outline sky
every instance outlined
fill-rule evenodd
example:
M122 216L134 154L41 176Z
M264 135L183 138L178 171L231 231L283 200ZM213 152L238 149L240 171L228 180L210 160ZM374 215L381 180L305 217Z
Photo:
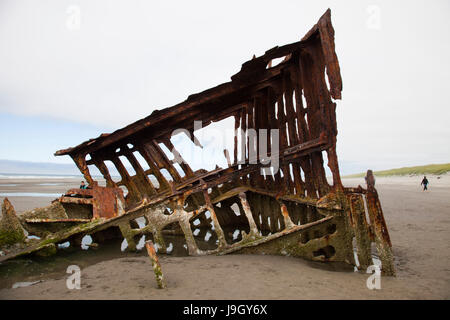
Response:
M450 2L446 0L421 1L181 1L49 0L45 1L0 0L0 159L64 163L71 163L70 157L53 157L56 150L76 145L103 132L111 132L150 114L153 110L168 107L185 100L187 96L228 81L253 54L259 56L272 47L298 41L317 21L327 8L331 8L337 55L340 63L343 82L342 100L337 101L338 140L337 145L338 159L347 171L360 172L362 168L385 169L413 165L450 162L450 113L448 94L450 90Z

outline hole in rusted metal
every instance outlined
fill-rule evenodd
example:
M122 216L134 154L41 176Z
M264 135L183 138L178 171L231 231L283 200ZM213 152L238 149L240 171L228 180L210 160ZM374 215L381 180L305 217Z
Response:
M313 256L316 257L320 256L324 256L324 259L330 259L335 253L336 252L334 247L329 245L313 252Z
M87 235L83 237L81 243L81 249L86 250L90 249L89 248L89 244L90 246L93 242L93 240L91 236L89 235Z
M127 197L128 193L128 188L124 185L120 185L120 187L123 191L123 194L125 198Z
M150 169L149 165L142 155L138 151L134 151L133 154L136 159L143 170L146 171Z
M125 156L119 156L120 161L121 161L125 168L128 172L129 175L132 176L136 175L136 172L129 161Z
M190 222L191 230L200 230L194 237L197 247L201 250L213 250L217 248L216 239L217 241L217 236L212 226L212 221L211 216L209 211L205 211L194 218Z
M337 228L336 224L329 224L327 227L327 233L331 235L332 234L336 232Z
M181 167L178 163L174 163L173 165L174 167L182 178L183 177L185 176L185 173Z
M174 156L172 152L167 148L165 144L161 143L158 144L160 148L169 160L173 160L174 158Z
M134 221L136 225L134 225L138 228L144 228L148 223L145 217L143 216L138 218L137 218L133 220L130 221Z
M123 253L128 247L128 243L126 239L123 239L123 240L120 246L122 247L120 249Z
M159 189L160 187L159 181L157 179L153 174L149 174L151 175L148 175L148 177L151 183L155 189Z
M65 249L70 247L70 241L66 241L66 242L61 243L57 245L58 247L58 249Z
M283 56L281 57L272 59L268 64L267 63L266 69L272 68L278 65L284 61L285 61L286 57L287 56Z
M146 235L142 235L139 239L139 240L136 244L136 249L138 250L142 250L144 248L146 239Z
M230 208L232 209L236 216L240 216L241 215L239 205L236 203L234 203Z
M164 168L160 170L160 172L164 177L164 179L165 177L167 181L173 181L173 177L170 174L167 169Z
M187 256L189 253L186 241L185 236L178 222L174 222L164 227L162 233L163 239L167 250L167 245L172 244L172 248L170 252L167 251L167 253L176 256Z

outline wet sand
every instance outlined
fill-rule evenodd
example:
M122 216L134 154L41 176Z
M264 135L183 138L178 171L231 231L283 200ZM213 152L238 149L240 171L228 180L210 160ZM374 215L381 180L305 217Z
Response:
M41 207L49 205L51 201L69 189L79 187L81 179L69 178L32 178L0 178L0 201L3 201L5 194L14 206L17 213L19 213L39 207ZM23 196L24 192L26 194L36 193L36 196Z
M16 177L4 178L0 178L0 201L3 201L6 195L15 208L16 212L20 214L25 211L33 209L37 207L41 207L49 205L51 201L63 194L69 189L74 188L78 188L83 178L63 177L50 177L42 178L38 177L28 178L14 178ZM101 180L98 184L103 185Z
M339 265L315 263L296 258L280 256L239 255L192 257L175 257L160 255L160 261L169 288L162 290L157 289L150 262L143 252L119 257L110 260L81 263L81 290L69 290L66 286L67 275L63 269L50 275L43 274L25 278L20 281L32 281L43 279L44 281L28 287L0 290L0 299L450 299L450 176L446 175L439 178L430 176L429 191L423 192L420 186L421 177L404 177L378 178L376 183L393 245L397 277L381 277L381 290L369 290L366 286L367 274L353 272L352 268L343 268ZM345 186L364 185L364 179L344 179ZM16 199L10 198L14 205L27 207ZM71 259L66 265L74 263Z

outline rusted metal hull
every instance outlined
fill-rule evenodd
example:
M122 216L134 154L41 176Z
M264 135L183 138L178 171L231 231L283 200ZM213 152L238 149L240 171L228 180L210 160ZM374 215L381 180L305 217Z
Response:
M184 102L164 110L157 110L147 117L119 130L85 142L75 147L57 151L55 155L70 155L89 184L91 190L71 190L68 195L60 198L58 202L93 206L92 221L84 225L83 230L62 230L56 242L69 238L76 234L95 234L113 227L119 228L131 251L136 248L135 237L146 234L151 236L159 252L166 252L168 246L163 235L170 231L184 235L187 249L190 255L223 254L237 251L292 255L320 261L341 261L355 265L354 249L357 253L362 268L371 263L371 242L375 243L380 255L384 274L395 274L390 241L377 193L373 185L363 188L344 188L341 181L336 150L337 125L335 99L341 99L342 83L339 64L334 48L334 33L329 9L300 41L268 50L264 55L245 62L239 72L231 77L231 81L191 96ZM229 117L234 119L234 128L244 135L234 137L234 151L223 150L229 167L194 171L171 142L171 136L174 129L182 128L195 144L199 144L195 134L197 121L203 127ZM209 225L214 242L210 248L199 248L197 229L201 231ZM278 130L277 149L270 135L250 137L250 131ZM98 169L106 181L106 188L100 188L89 170L93 165ZM120 181L114 181L107 164L109 160L120 174ZM260 158L262 152L266 158L277 159L278 166L275 170ZM132 222L139 217L145 218L146 226L139 228ZM239 235L231 238L228 233L229 228L239 230ZM325 160L331 172L331 183L327 178L325 172ZM167 147L175 160L170 160L162 147ZM134 174L129 173L123 159L131 164ZM285 58L279 65L273 66L272 60ZM120 187L128 190L125 198L119 193ZM365 219L364 196L370 221ZM145 160L145 169L138 159L138 155ZM74 199L70 194L79 194L81 198ZM356 248L351 242L356 237ZM174 168L177 162L182 170Z

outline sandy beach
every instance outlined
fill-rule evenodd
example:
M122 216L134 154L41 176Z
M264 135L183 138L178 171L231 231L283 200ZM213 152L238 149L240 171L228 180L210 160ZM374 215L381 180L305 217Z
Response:
M79 187L81 181L85 179L81 177L47 176L38 176L24 175L22 176L14 176L0 177L0 199L2 202L6 195L14 206L17 213L21 213L27 210L31 210L37 207L41 207L49 205L52 200L63 194L69 189Z
M81 262L81 290L69 290L66 286L66 267L73 262L73 258L61 263L51 272L27 275L17 281L44 281L30 286L13 289L9 285L0 290L0 299L450 299L450 175L444 175L440 177L429 176L429 191L423 192L420 186L421 177L400 177L378 178L376 183L393 246L397 277L381 277L381 290L369 290L365 284L369 274L354 272L353 268L340 265L317 263L295 258L282 256L240 255L189 257L159 256L168 287L162 291L157 288L150 261L144 252L118 254L112 259L92 259ZM1 179L0 193L22 192L49 193L62 193L69 188L77 187L79 179L48 179L40 181ZM8 197L19 212L50 203L51 197ZM343 180L345 186L364 185L364 178ZM16 186L3 186L7 184L16 184Z

